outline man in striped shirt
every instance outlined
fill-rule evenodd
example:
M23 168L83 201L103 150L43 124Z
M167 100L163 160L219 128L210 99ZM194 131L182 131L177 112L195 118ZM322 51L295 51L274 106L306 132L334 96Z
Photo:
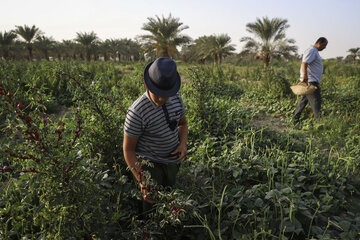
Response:
M146 66L144 73L144 84L147 91L132 104L128 111L125 122L124 131L123 151L125 160L136 179L140 184L143 200L143 211L150 210L154 201L148 196L149 188L147 187L146 180L143 174L143 170L149 170L152 179L162 186L173 186L179 169L180 160L185 157L187 150L187 144L188 128L185 115L185 108L182 100L178 92L181 84L181 80L177 70L176 63L169 58L159 58ZM142 166L138 162L144 160L149 160L153 166Z

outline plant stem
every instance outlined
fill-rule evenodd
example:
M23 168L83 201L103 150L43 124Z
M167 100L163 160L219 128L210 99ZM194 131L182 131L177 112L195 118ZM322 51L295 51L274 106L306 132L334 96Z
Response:
M219 206L218 207L218 213L219 211L218 218L218 232L219 238L220 240L222 239L221 234L221 209L223 204L223 200L227 186L228 185L226 185L223 190L222 196L220 202Z

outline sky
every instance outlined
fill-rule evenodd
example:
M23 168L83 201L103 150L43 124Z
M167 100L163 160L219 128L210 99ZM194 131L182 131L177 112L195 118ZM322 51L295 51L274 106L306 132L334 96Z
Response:
M287 38L295 39L300 55L320 37L326 37L329 42L327 48L319 54L324 58L333 58L347 55L350 48L360 47L360 0L304 0L300 1L290 0L167 0L64 0L60 1L50 0L0 0L1 4L0 25L0 31L10 31L16 27L25 25L38 27L46 36L51 37L58 41L75 39L77 32L89 32L94 31L101 40L123 38L134 38L147 32L141 29L150 17L166 17L170 14L189 28L181 32L194 40L201 36L225 34L230 36L237 52L241 51L244 43L240 42L241 38L246 36L253 37L252 33L246 32L246 24L253 22L258 18L266 17L287 19L290 26L286 31Z

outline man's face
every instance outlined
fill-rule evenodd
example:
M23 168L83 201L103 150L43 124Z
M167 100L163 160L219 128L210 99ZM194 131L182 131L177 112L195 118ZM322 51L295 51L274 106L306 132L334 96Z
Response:
M325 42L319 43L319 45L318 50L321 51L326 48L326 47L328 43L327 41Z
M151 99L157 106L161 106L165 104L168 101L169 97L165 97L167 98L160 97L154 94L150 91L149 90L149 94Z

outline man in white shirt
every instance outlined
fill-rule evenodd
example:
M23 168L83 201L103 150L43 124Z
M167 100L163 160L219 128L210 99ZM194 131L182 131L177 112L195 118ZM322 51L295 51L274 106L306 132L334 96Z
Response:
M321 58L319 52L326 48L328 41L325 37L321 37L316 41L315 45L306 50L304 53L300 70L300 81L304 82L308 84L311 84L317 87L316 91L312 94L306 95L301 97L300 101L298 103L294 112L294 117L295 123L299 121L301 113L307 104L309 102L316 118L320 118L321 101L320 86L320 82L323 72L323 66Z

